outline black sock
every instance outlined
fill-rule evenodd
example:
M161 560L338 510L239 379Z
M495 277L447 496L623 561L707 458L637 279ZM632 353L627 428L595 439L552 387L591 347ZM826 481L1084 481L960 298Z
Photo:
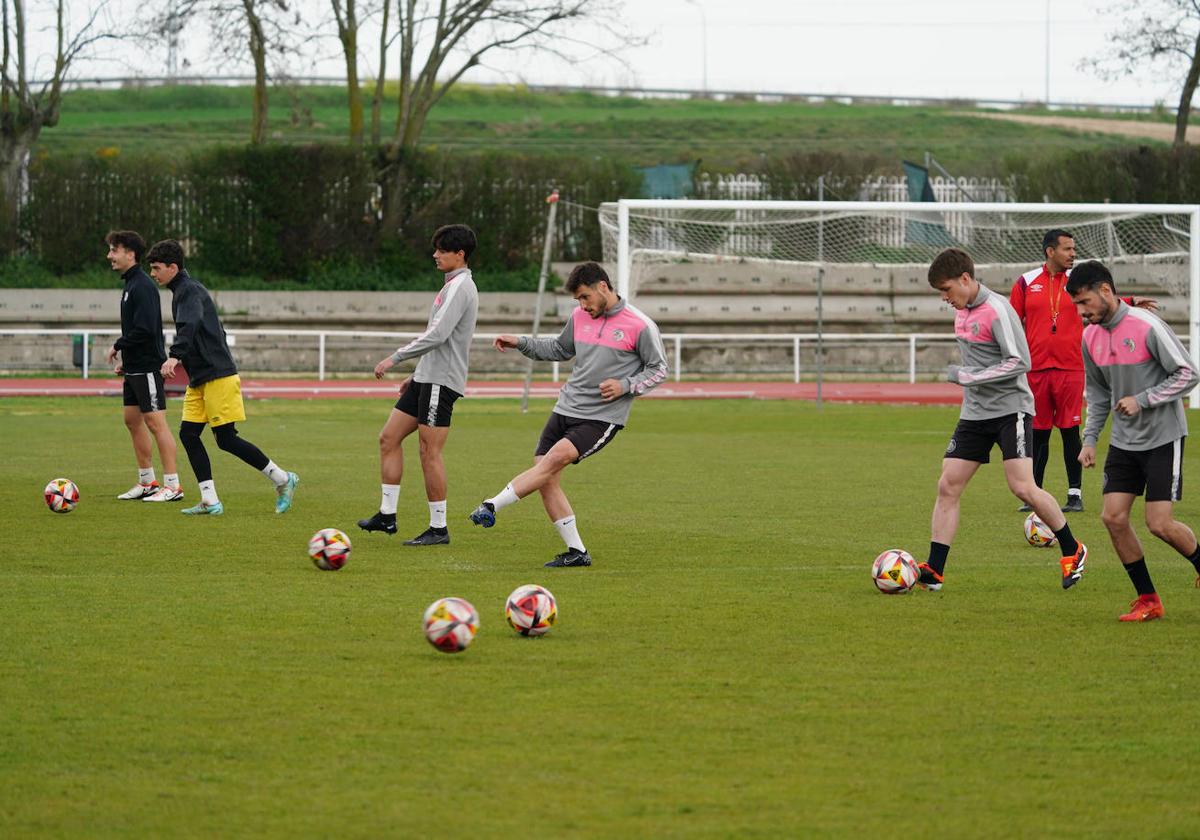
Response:
M1038 487L1042 487L1049 456L1049 443L1051 436L1051 429L1042 430L1033 429L1033 467L1035 481Z
M440 535L444 535L448 533L448 528L443 526L444 527L438 527L430 526L429 530L436 534Z
M1124 566L1125 570L1139 595L1146 595L1155 594L1155 589L1151 580L1144 558L1142 558L1132 564L1128 564Z
M939 575L943 574L950 549L949 545L939 543L931 541L928 561L928 565Z
M1054 532L1062 551L1063 556L1070 556L1075 554L1078 549L1078 543L1071 533L1069 524L1064 523L1062 529Z
M1196 550L1190 555L1184 555L1187 560L1192 564L1198 573L1200 573L1200 543L1198 543Z
M1060 429L1063 442L1063 450L1064 464L1068 481L1068 488L1075 490L1081 490L1082 466L1078 460L1082 445L1079 428L1078 426Z

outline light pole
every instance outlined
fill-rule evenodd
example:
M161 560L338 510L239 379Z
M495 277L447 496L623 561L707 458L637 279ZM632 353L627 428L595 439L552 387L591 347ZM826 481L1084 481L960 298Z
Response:
M705 10L700 0L685 0L689 5L693 5L699 10L701 18L702 40L702 91L708 92L707 59L707 26Z

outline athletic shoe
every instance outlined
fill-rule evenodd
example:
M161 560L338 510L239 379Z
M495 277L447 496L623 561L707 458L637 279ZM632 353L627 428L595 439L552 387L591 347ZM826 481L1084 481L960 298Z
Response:
M436 528L430 527L420 535L402 543L407 546L447 545L451 542L447 528Z
M1077 551L1072 555L1060 558L1060 564L1062 571L1062 589L1069 589L1080 580L1085 570L1087 554L1087 546L1079 541Z
M927 563L922 563L918 565L919 575L917 584L928 591L938 591L942 588L944 580L944 576L938 573Z
M1082 512L1084 509L1081 495L1070 494L1067 503L1061 507L1061 512Z
M478 506L469 516L470 521L477 525L481 525L486 528L494 527L496 521L495 508L491 503L485 501Z
M286 513L291 507L295 491L299 481L298 475L293 472L288 472L286 483L277 487L277 499L274 511L278 514Z
M358 526L365 531L381 531L390 535L394 535L397 531L396 518L396 514L384 514L381 512L376 512L372 517L358 521Z
M223 504L218 501L212 505L208 505L202 502L194 507L182 509L181 513L185 515L222 515L224 511Z
M172 487L168 485L164 485L155 492L142 498L142 502L168 502L179 501L184 498L184 493L180 487Z
M159 490L160 486L156 480L148 484L140 484L134 485L131 489L124 493L117 496L118 500L140 500L153 494Z
M1163 606L1157 593L1156 594L1141 595L1131 603L1131 611L1118 617L1120 622L1142 622L1162 618L1164 614Z
M1032 510L1031 506L1027 503L1022 505L1018 508L1018 512L1025 513L1031 512Z
M586 551L570 548L567 551L557 555L553 560L543 565L548 568L573 567L587 567L591 565L591 560L590 556Z

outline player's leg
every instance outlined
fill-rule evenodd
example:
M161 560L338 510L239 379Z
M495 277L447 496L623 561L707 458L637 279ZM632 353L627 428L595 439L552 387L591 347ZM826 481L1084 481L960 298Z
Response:
M1043 487L1045 470L1049 459L1049 445L1052 433L1055 405L1052 387L1052 371L1034 371L1027 374L1027 380L1035 399L1035 409L1032 426L1032 443L1033 473L1035 482L1038 487ZM1021 512L1028 512L1032 509L1026 502L1017 509Z
M1174 518L1174 504L1182 498L1183 475L1182 475L1184 439L1182 438L1148 452L1145 515L1148 528L1154 535L1165 542L1187 559L1200 575L1200 546L1192 529ZM1200 588L1200 576L1195 583Z
M591 565L591 558L579 533L577 521L571 505L561 486L561 473L554 475L543 484L539 491L547 514L554 525L565 545L565 550L545 565L549 567L578 567ZM535 463L541 459L536 457Z
M285 513L290 509L299 480L299 476L280 467L254 444L240 436L235 424L246 419L240 387L240 376L232 375L205 383L205 402L210 424L219 449L233 455L262 473L273 485L276 491L275 513Z
M1056 411L1054 423L1060 430L1063 446L1063 460L1068 483L1068 494L1066 504L1061 508L1065 512L1082 512L1082 466L1078 460L1082 445L1080 427L1084 386L1084 373L1080 371L1057 371L1056 376Z
M140 374L128 374L123 377L123 419L131 438L138 470L138 482L129 490L116 497L122 500L139 500L154 493L158 488L152 461L153 441L142 419L142 410L149 410L148 395L145 387L144 376Z
M919 565L920 575L919 582L927 589L936 590L941 588L948 554L959 524L961 496L970 480L981 465L981 461L946 456L943 460L943 466L937 487L937 495L931 519L931 541L928 561Z
M580 454L572 441L564 437L558 440L546 451L536 453L534 465L511 480L500 493L483 501L469 517L476 524L491 528L495 523L495 515L498 511L543 488L551 479L555 478L569 465L578 460Z
M144 499L148 502L160 502L179 501L184 497L177 470L177 450L175 441L168 424L165 409L142 414L145 426L155 441L163 464L164 474L163 485L153 494Z
M429 525L426 531L403 544L414 546L448 544L450 541L446 517L448 488L443 452L449 432L449 426L433 426L421 424L417 428L420 458L429 510Z
M1153 620L1163 616L1163 607L1150 576L1145 560L1143 547L1131 524L1130 515L1134 499L1146 489L1148 453L1131 452L1110 445L1104 465L1104 477L1102 519L1114 548L1137 594L1129 612L1120 616L1118 620L1130 622Z
M223 507L216 492L209 456L200 437L207 423L191 419L196 414L189 414L186 405L187 397L185 394L185 413L179 429L179 438L187 456L197 482L201 498L199 504L181 511L187 515L219 515L223 513Z
M378 531L392 535L397 532L396 515L404 465L403 442L407 437L417 430L421 384L414 381L410 383L397 400L379 435L381 499L378 511L369 518L358 520L359 527L368 531Z

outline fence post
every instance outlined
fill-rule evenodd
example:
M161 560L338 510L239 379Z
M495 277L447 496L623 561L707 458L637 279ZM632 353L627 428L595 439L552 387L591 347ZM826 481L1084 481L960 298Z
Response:
M908 339L909 345L909 384L915 384L916 378L916 335L910 335Z
M89 354L90 334L85 331L82 335L83 339L82 354L82 379L89 379Z
M557 360L552 363L552 378L553 382L558 383L560 379L560 364Z
M325 364L326 342L326 336L323 332L318 335L318 375L319 381L324 381L325 377Z
M682 339L679 335L674 338L674 364L675 372L674 380L679 383L681 376L681 347Z
M799 384L801 380L800 342L799 336L793 336L793 343L794 378L794 383Z

